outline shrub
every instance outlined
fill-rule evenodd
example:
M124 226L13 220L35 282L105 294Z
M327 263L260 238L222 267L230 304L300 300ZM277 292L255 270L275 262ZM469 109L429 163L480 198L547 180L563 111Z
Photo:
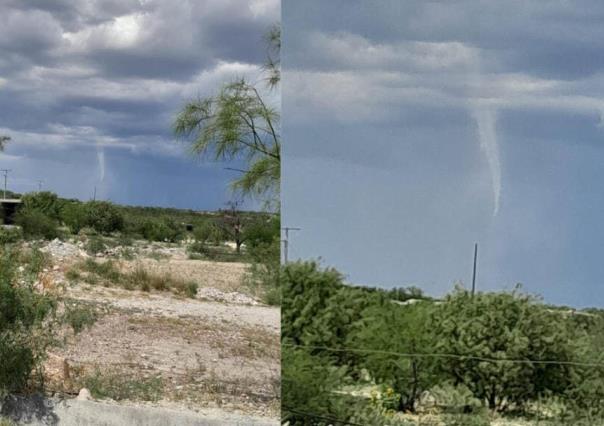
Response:
M346 407L354 406L353 401L346 401L343 395L336 397L333 391L338 389L345 383L346 373L346 367L333 367L327 359L310 355L308 352L292 348L288 346L283 346L282 353L282 377L283 389L282 422L294 425L321 424L331 424L329 423L316 423L317 418L313 416L336 418L345 423L348 416L342 413L350 410Z
M569 366L557 364L517 363L506 361L506 359L571 361L573 356L566 324L560 323L558 315L535 303L532 298L517 291L510 293L492 293L472 295L459 287L454 293L448 295L435 317L433 331L438 337L434 352L464 355L482 358L499 358L498 362L487 362L474 358L443 358L439 364L442 374L449 377L457 383L466 385L478 399L487 401L489 408L503 411L509 404L521 404L547 391L558 393L569 386Z
M23 238L23 233L22 229L18 228L8 228L0 227L0 245L11 244L18 242Z
M180 240L184 234L183 228L172 220L165 218L163 219L148 219L143 221L138 228L138 232L146 239L150 241L171 242L176 242Z
M37 238L50 240L59 237L58 223L54 220L38 210L34 210L22 209L16 214L15 221L19 226L21 226L24 237L30 239L35 239Z
M17 275L17 267L19 260L19 253L0 252L0 361L0 395L23 390L30 380L32 372L39 364L45 351L45 347L48 342L46 338L49 334L50 323L45 321L54 311L56 307L56 302L48 296L42 295L33 291L31 280L23 284L16 284L22 278Z
M280 240L277 238L267 243L258 243L251 245L248 249L248 254L252 261L249 274L247 277L247 283L253 290L259 290L261 297L266 304L275 306L280 305L281 301L280 276Z
M186 283L185 289L184 291L186 296L190 298L195 298L197 294L198 286L198 284L194 282L188 282L189 283Z
M207 221L195 227L193 231L193 235L195 242L203 246L207 244L212 244L216 245L221 243L225 241L224 233L218 225L211 221Z
M44 192L34 192L23 195L21 199L22 203L22 208L31 211L37 211L56 221L60 220L61 214L61 203L56 193L46 191Z
M79 333L85 328L89 328L97 321L97 314L91 307L78 305L73 303L66 303L64 317L64 321L71 326L75 334Z
M359 292L357 299L348 288L340 291L330 299L331 308L317 317L316 331L304 339L307 344L319 344L335 346L343 340L341 336L348 336L348 342L342 342L343 346L370 348L380 352L366 354L358 363L367 369L371 375L381 383L389 384L399 396L395 407L397 411L413 410L420 395L434 384L434 359L422 357L404 357L388 355L386 353L414 353L429 352L433 345L429 325L430 309L422 304L403 306L391 303L383 305L375 304L362 311L358 310L356 315L351 314L351 309L364 303L365 295ZM319 325L323 325L327 332L320 332ZM342 363L347 359L341 355ZM348 324L357 322L353 327Z
M108 248L103 238L93 236L88 239L85 248L88 254L93 255L103 252Z
M113 232L120 231L124 228L124 218L119 208L109 202L103 201L91 201L84 204L85 214L85 225L102 234L109 234Z
M61 211L61 219L66 226L68 226L73 234L78 234L83 228L87 226L87 219L86 210L83 204L78 202L72 202L64 205Z

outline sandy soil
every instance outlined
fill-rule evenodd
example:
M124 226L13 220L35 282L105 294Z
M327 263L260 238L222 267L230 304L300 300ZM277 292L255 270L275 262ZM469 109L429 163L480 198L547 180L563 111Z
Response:
M46 280L51 279L61 298L94 307L103 313L92 326L75 335L71 329L64 330L65 344L52 350L46 368L50 388L67 393L77 393L84 377L94 374L121 374L139 378L160 377L163 384L163 398L153 404L185 407L189 409L206 409L217 408L278 418L280 362L279 334L280 312L278 308L261 305L246 294L242 282L247 266L240 263L224 263L185 259L181 249L172 247L165 249L159 261L140 255L133 260L120 260L120 268L124 271L141 266L153 273L165 273L199 283L201 295L228 292L245 297L232 298L236 302L251 300L255 303L230 303L186 298L167 292L145 292L69 281L64 275L86 255L70 246L54 244L58 246L50 249L54 264L47 273ZM155 244L153 253L162 249Z

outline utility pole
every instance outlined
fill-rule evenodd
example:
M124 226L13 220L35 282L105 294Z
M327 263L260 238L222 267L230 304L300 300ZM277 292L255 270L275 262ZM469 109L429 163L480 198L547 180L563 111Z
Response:
M474 250L474 257L473 268L472 287L471 294L473 298L475 292L476 270L477 264L477 259L478 245L479 244L475 243Z
M41 192L42 186L43 181L41 180L37 180L38 186L38 192Z
M96 194L97 190L96 186L94 186L93 201L96 201Z
M13 170L10 169L0 169L0 172L2 172L4 176L4 192L3 199L5 199L6 201L7 185L7 177L9 172Z
M301 229L302 228L292 227L282 227L284 228L280 228L285 231L285 240L284 238L283 243L284 263L287 264L288 262L289 239L289 231L300 231Z

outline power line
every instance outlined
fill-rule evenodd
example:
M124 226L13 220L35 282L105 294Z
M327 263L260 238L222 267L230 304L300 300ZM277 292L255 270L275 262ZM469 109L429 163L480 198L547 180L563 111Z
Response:
M405 353L373 349L359 348L338 348L322 346L306 345L301 345L286 343L282 343L282 346L286 346L309 349L322 350L334 352L368 353L397 356L412 358L445 358L500 363L506 362L508 363L558 365L565 365L583 367L600 368L604 368L604 363L592 363L573 361L539 360L504 358L493 358L470 355L439 353Z

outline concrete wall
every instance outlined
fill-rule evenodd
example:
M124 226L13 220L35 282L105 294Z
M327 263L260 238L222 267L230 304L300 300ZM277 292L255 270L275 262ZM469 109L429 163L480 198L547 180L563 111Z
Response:
M259 426L280 425L279 421L275 419L259 418L214 411L204 414L192 411L153 407L138 406L73 399L66 400L52 399L35 396L26 398L20 397L10 397L2 404L0 415L10 418L19 424L27 425L90 426L177 426L217 426L242 425Z

